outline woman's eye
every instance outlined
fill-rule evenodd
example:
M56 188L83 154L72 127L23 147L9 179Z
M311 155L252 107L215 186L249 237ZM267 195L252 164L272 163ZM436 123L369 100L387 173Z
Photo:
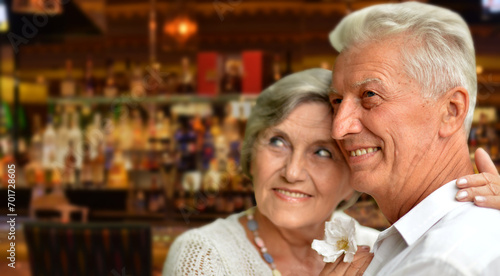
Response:
M332 157L332 156L331 152L325 149L321 149L319 150L315 153L322 157Z
M366 92L365 93L366 97L372 97L378 95L374 92L372 91L368 91Z
M274 146L281 147L283 147L285 144L283 140L279 137L272 137L270 140L270 144Z

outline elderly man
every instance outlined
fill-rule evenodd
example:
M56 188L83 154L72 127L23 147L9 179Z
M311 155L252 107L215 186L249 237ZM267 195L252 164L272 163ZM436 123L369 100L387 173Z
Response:
M456 179L462 175L473 173L467 143L477 91L474 47L468 27L460 16L448 10L421 3L408 2L400 4L377 5L355 12L344 18L330 35L331 42L340 53L335 64L332 85L331 102L334 109L332 136L337 140L350 167L353 187L374 197L386 217L393 225L381 234L374 247L374 257L365 274L370 275L496 275L500 272L500 211L491 209L479 208L473 204L455 201Z

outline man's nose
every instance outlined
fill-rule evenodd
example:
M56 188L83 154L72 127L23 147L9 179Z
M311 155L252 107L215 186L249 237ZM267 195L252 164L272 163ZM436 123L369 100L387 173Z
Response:
M332 131L331 135L333 139L339 140L344 139L347 135L352 134L356 134L361 132L363 126L360 120L360 107L355 104L355 100L349 99L344 99L337 109L333 116L332 124Z

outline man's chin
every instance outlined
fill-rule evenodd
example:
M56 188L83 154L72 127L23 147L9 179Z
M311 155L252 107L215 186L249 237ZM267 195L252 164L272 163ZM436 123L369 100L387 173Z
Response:
M355 174L351 175L351 179L350 186L357 191L369 194L371 195L376 187L376 183L374 180L370 180L370 178L366 176L366 173L358 173L360 174Z

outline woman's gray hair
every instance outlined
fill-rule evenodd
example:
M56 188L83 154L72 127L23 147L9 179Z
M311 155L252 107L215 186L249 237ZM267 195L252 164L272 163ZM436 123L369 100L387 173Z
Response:
M414 79L420 84L422 91L422 97L437 98L456 86L463 86L469 93L469 109L464 123L465 131L469 133L476 101L477 83L476 66L473 41L466 22L456 13L446 9L431 5L415 2L404 2L406 3L374 5L352 13L345 17L329 35L330 41L334 48L340 52L345 51L351 47L403 35L409 46L401 49L401 61L405 66L407 76Z
M259 135L269 128L278 124L287 118L290 113L303 103L318 102L330 106L329 99L329 94L332 76L332 71L318 68L303 71L289 75L278 81L266 89L258 96L256 104L253 108L247 122L241 153L241 164L243 173L251 179L250 168L256 143ZM346 208L355 203L361 193L356 192L354 196L346 202L339 203L339 208Z

